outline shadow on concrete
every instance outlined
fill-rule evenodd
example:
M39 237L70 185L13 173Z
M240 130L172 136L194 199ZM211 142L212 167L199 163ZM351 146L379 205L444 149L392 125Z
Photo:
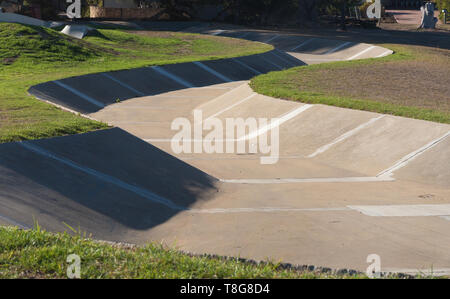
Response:
M156 67L148 67L74 77L43 83L32 87L27 91L41 100L46 100L72 110L83 113L92 113L98 111L111 104L133 98L146 96L150 96L172 91L195 87L201 87L235 81L249 80L258 74L282 70L293 67L304 65L305 63L281 51L274 50L265 53L230 59L203 61L199 63L187 63L173 64Z
M315 37L308 37L304 38L300 36L283 36L279 37L275 33L265 32L255 32L249 31L245 33L239 32L232 32L227 35L227 33L223 34L223 36L236 37L243 36L243 39L260 42L268 42L278 49L289 52L307 54L323 55L334 49L341 51L353 46L353 44L343 45L342 41L330 38L331 39L324 39Z
M450 31L442 29L438 30L412 30L411 25L393 24L381 24L381 28L367 29L356 27L348 27L346 31L341 31L336 28L304 28L300 29L290 28L282 28L262 27L234 29L220 35L225 36L248 39L263 42L275 34L288 34L293 37L308 39L313 38L326 39L330 41L348 41L358 43L378 44L389 43L409 45L414 45L450 49ZM279 44L279 39L271 44ZM302 49L301 53L305 53Z
M39 223L51 223L49 229L62 222L68 223L89 232L97 233L104 223L92 225L92 218L104 218L103 222L111 222L136 230L145 230L163 223L181 211L200 201L207 201L216 191L216 179L168 154L161 150L118 128L113 128L84 134L18 143L0 144L0 206L11 201L16 209L9 205L8 210L17 212L9 217L32 226L34 215ZM25 206L32 211L26 212L17 206ZM164 200L170 204L157 201Z
M345 32L338 31L330 29L304 30L285 30L293 34L297 33L301 36L336 39L343 41L347 41L374 44L389 44L389 43L405 45L411 45L431 47L446 49L450 49L450 32L442 30L430 31L432 30L410 30L411 25L403 27L410 29L401 30L395 28L400 28L399 24L383 24L383 29L370 29L350 28Z

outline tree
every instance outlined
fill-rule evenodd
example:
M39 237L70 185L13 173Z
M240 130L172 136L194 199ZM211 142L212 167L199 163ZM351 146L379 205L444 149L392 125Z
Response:
M151 0L134 0L140 3L141 8L156 3L162 10L157 17L164 15L168 15L170 19L190 19L195 14L195 9L203 5L214 5L223 9L218 18L225 16L226 21L239 24L268 25L282 23L296 23L302 25L316 22L320 11L329 14L341 15L341 24L345 26L345 17L346 7L359 4L360 0L161 0L157 1Z
M320 1L314 0L297 0L298 6L298 16L299 24L303 24L306 22L312 22L316 21L318 13L318 5Z
M350 7L359 5L361 1L359 0L319 0L319 7L323 10L331 14L339 14L340 16L340 22L341 28L342 30L346 30L346 23L345 25L346 20L346 16L347 8Z

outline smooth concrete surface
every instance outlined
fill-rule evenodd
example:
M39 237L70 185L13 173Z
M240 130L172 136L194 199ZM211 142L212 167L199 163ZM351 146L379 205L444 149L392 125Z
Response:
M256 74L306 63L367 58L388 55L389 50L370 45L332 41L278 33L224 30L217 35L246 38L274 44L277 50L264 54L234 59L165 66L159 69L145 68L66 79L34 87L29 91L38 97L62 105L113 125L117 128L73 136L0 145L0 223L31 227L35 218L46 229L57 231L67 230L65 223L93 234L96 238L142 244L151 241L162 242L190 252L238 256L260 260L270 260L337 268L348 268L366 271L368 254L380 254L383 271L450 269L450 237L448 207L450 203L449 141L450 126L441 124L321 105L305 105L255 94L248 85L248 80ZM170 142L176 131L171 129L172 121L180 116L194 123L194 110L201 110L205 119L214 117L218 119L260 117L284 119L279 126L280 156L278 164L262 165L259 160L264 154L174 153ZM188 29L192 32L206 30L200 27Z
M421 19L421 11L419 10L387 10L388 13L392 14L397 22L397 23L402 24L416 25L420 25Z
M279 127L280 137L280 161L274 165L261 165L259 159L263 154L234 154L220 153L206 154L202 153L182 154L176 155L181 159L198 168L218 178L227 180L238 179L290 179L347 178L374 177L396 165L400 161L405 160L405 165L391 172L403 171L406 166L410 167L434 147L427 149L426 145L438 140L437 148L445 148L450 125L441 124L392 116L386 116L375 113L320 105L314 105L308 109L288 120ZM176 118L182 116L193 122L193 110L203 111L203 119L214 117L225 123L228 118L279 118L305 105L304 104L275 99L254 93L244 80L237 85L226 88L227 84L220 84L214 93L204 93L210 88L189 89L179 92L180 99L175 110L172 97L178 92L131 100L133 101L112 105L90 116L116 125L153 144L163 150L175 155L171 148L171 139L176 132L171 129L171 122ZM419 172L415 170L410 176L422 181L419 177L421 173L434 173L431 179L426 175L422 175L423 181L446 185L448 181L445 161L448 154L446 150L442 151L442 155L432 157L435 165L443 165L439 171L432 170ZM156 109L146 104L152 101L164 101L171 98L164 109L162 102ZM409 157L412 153L416 157L409 166ZM180 97L190 94L191 101ZM208 131L203 131L203 137L207 136ZM143 104L135 107L139 101ZM423 151L415 152L424 147ZM246 147L250 146L247 140Z
M61 32L62 33L78 39L83 39L90 31L95 30L94 28L84 25L66 25Z
M408 180L434 184L438 184L444 187L449 187L450 179L450 167L449 163L450 151L450 139L448 138L432 148L421 156L417 157L414 162L409 164L405 167L396 172L396 178Z

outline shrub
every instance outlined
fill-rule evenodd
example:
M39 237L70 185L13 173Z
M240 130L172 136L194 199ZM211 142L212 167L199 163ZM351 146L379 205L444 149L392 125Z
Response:
M439 10L440 14L440 18L443 19L444 15L442 12L443 9L447 9L450 13L450 0L435 0L437 7Z

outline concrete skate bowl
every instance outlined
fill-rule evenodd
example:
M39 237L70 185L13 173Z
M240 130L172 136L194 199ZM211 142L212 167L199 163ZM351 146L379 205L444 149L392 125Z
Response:
M392 51L372 45L323 40L319 38L264 32L222 30L205 33L256 40L274 45L276 50L263 54L222 60L169 65L68 78L35 86L29 90L36 97L111 124L117 128L80 135L0 145L0 223L32 226L34 217L43 228L55 231L68 230L64 223L90 233L97 238L142 244L151 241L163 242L194 253L208 253L264 260L268 258L296 263L365 271L367 254L376 253L382 257L382 266L397 269L448 268L450 261L448 223L450 211L449 125L322 105L310 105L258 95L249 86L247 80L258 74L306 64L388 56ZM175 133L171 128L173 119L183 117L194 123L193 110L201 110L205 118L280 118L280 160L275 165L260 165L260 154L173 153L171 139Z
M110 123L122 128L117 122L108 120L124 112L124 131L118 128L79 135L43 140L0 145L2 156L2 180L1 197L5 208L1 216L5 222L18 223L26 227L32 226L34 216L43 227L55 230L65 230L64 222L92 233L97 237L110 240L143 241L130 232L147 230L158 226L185 209L213 198L223 184L219 179L165 152L166 148L153 145L141 134L139 124L149 121L151 129L150 139L154 137L168 138L171 134L170 121L177 117L191 117L191 110L202 105L208 115L215 115L227 102L220 102L220 97L258 74L304 65L304 61L286 53L285 49L312 60L320 57L326 60L353 59L365 58L369 53L373 57L387 54L389 50L373 46L334 41L291 36L256 34L249 33L247 39L277 42L280 48L263 54L219 60L176 64L88 75L58 80L34 86L28 91L39 99ZM148 108L142 106L147 97L154 109L141 120L134 109L143 110ZM245 94L248 90L235 90L237 97ZM274 108L275 112L285 108ZM127 125L134 126L129 131Z

